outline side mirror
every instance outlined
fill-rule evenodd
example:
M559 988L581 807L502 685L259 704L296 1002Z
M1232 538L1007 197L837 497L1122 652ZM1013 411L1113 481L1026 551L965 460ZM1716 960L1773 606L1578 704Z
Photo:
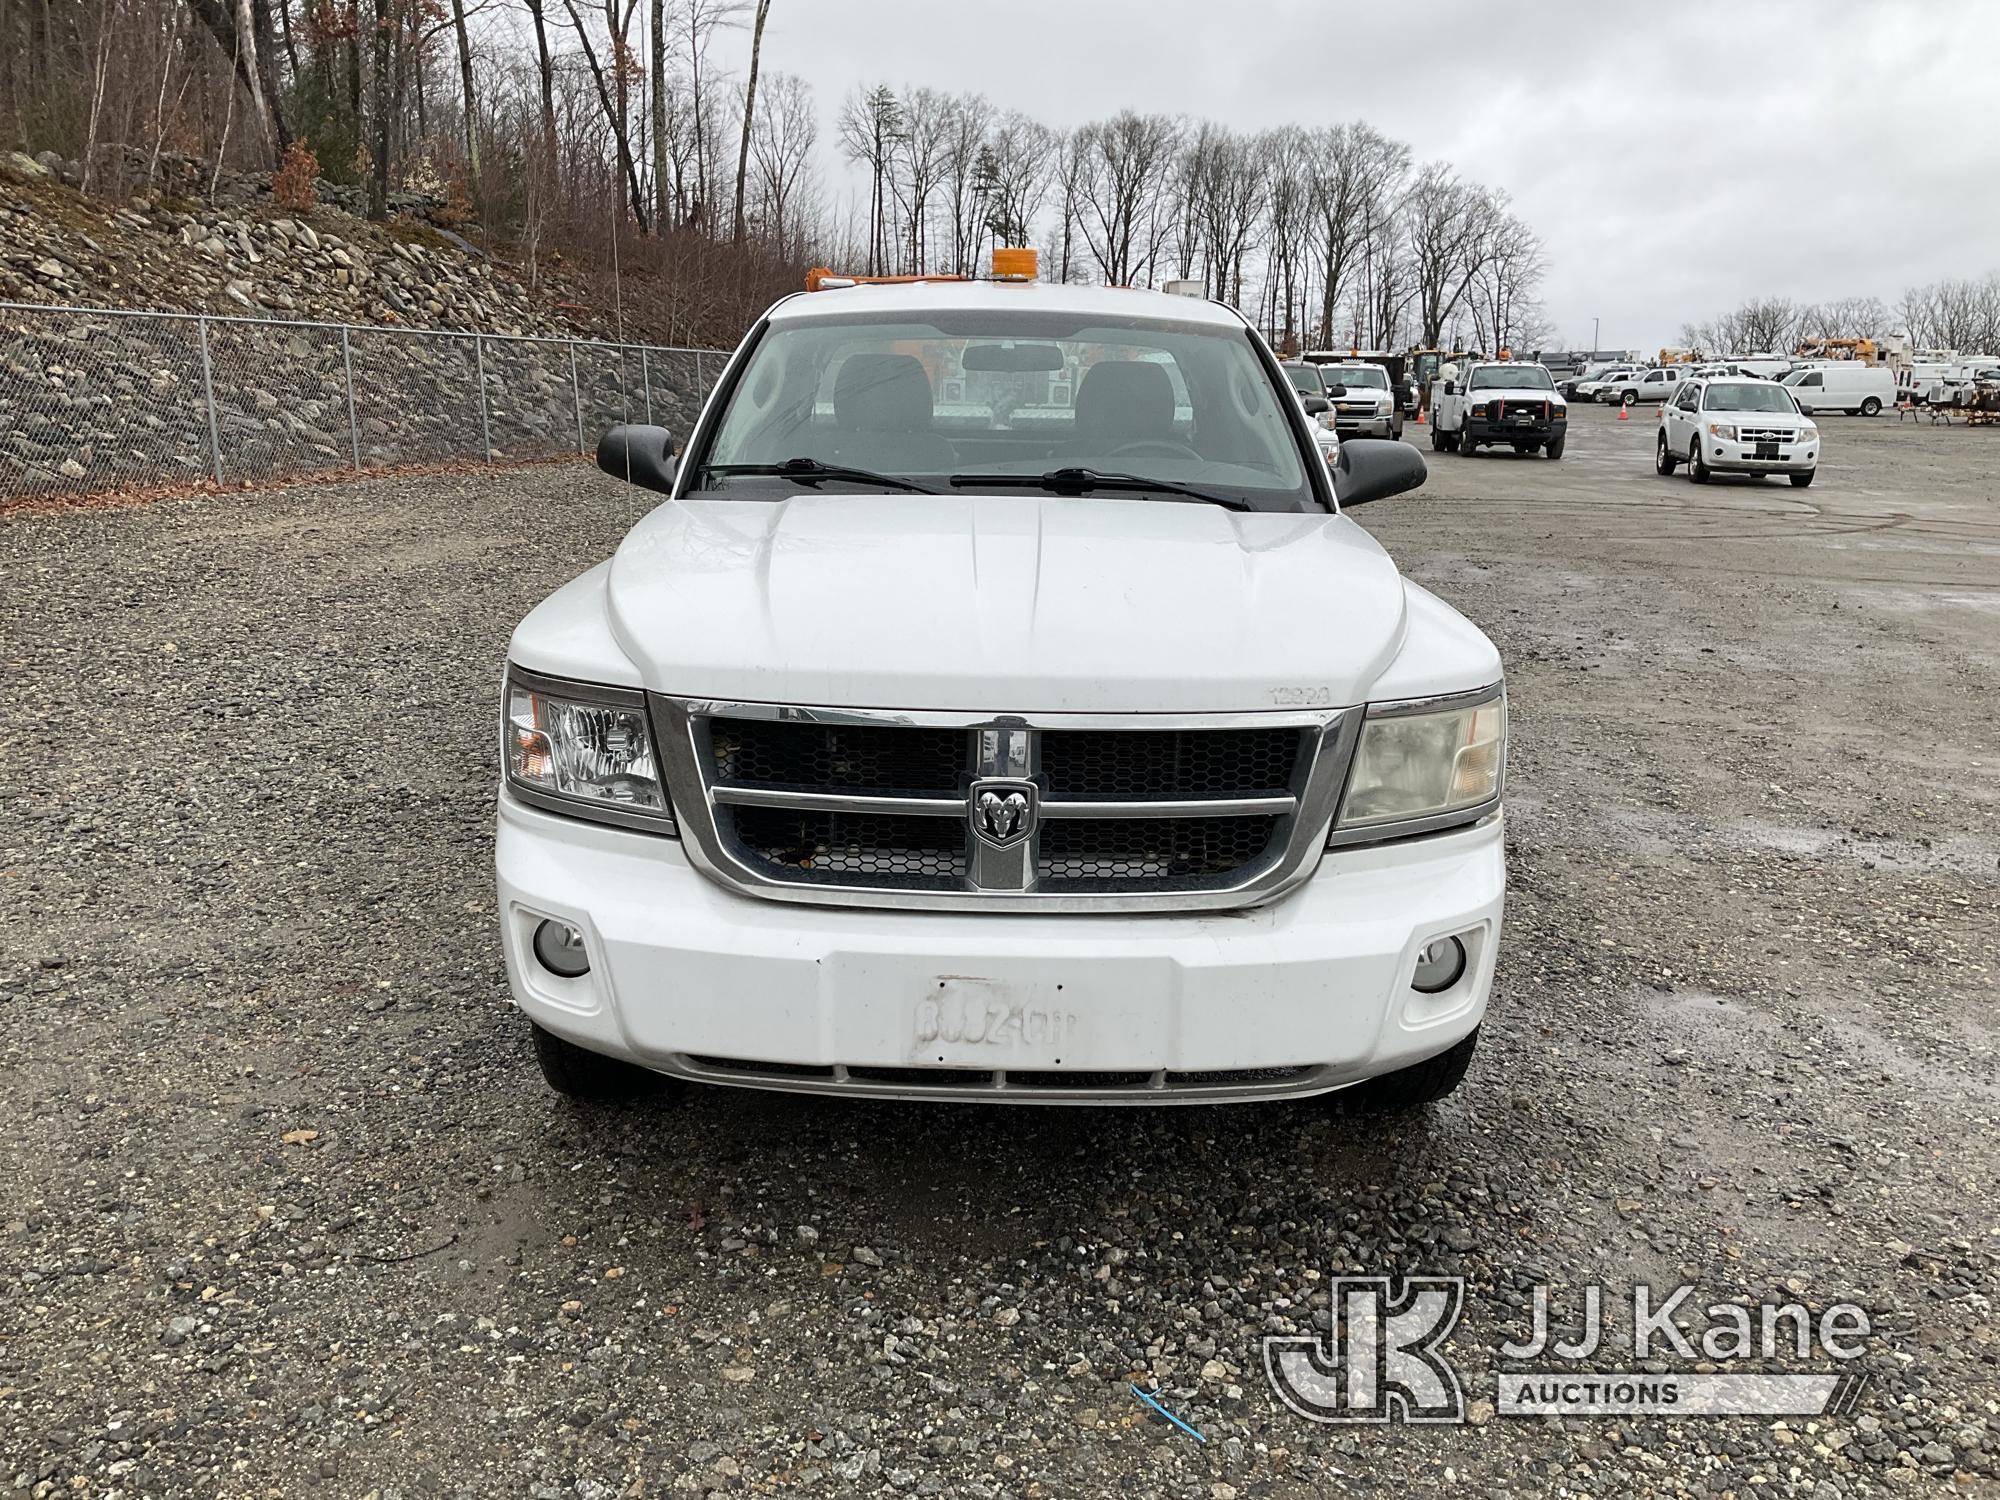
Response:
M1324 413L1330 409L1329 403L1323 396L1315 395L1302 395L1301 400L1302 407L1308 415L1316 416Z
M601 435L596 451L596 466L611 476L663 494L672 493L676 470L672 436L666 428L653 424L613 424Z
M1428 477L1425 461L1415 447L1393 439L1353 439L1342 442L1332 476L1337 498L1343 509L1422 487Z
M1346 386L1337 384L1327 388L1326 395L1330 398L1335 399L1346 396L1348 392Z
M1444 383L1444 394L1449 395L1455 395L1457 392L1456 382L1448 380Z

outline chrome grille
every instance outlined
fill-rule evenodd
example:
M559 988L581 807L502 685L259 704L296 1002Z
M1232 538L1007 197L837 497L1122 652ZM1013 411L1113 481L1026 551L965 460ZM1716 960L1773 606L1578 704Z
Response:
M1192 890L1227 880L1270 846L1278 821L1274 816L1050 820L1040 840L1039 868L1044 885L1051 888L1102 891L1126 889Z
M1746 442L1767 442L1790 443L1798 440L1798 433L1791 430L1738 427L1739 441Z
M1190 716L913 714L654 699L666 764L688 854L711 876L746 892L775 899L839 904L1072 910L1227 907L1271 899L1308 873L1324 841L1359 715L1335 710ZM1012 816L994 810L995 794L1017 806Z

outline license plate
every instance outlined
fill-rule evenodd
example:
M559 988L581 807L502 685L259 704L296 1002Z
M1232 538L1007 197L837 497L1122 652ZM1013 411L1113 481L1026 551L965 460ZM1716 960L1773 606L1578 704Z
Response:
M1517 415L1512 420L1514 425L1526 427L1535 425L1536 418L1528 415Z
M953 979L943 981L915 1005L910 1039L919 1056L929 1051L949 1062L981 1062L995 1067L1007 1059L1035 1061L1044 1065L1061 1057L1065 1044L1078 1040L1079 1018L1052 995L1022 994L1007 987L976 980Z
M1776 461L1779 457L1779 449L1777 443L1759 443L1755 445L1753 457L1757 460L1764 461Z

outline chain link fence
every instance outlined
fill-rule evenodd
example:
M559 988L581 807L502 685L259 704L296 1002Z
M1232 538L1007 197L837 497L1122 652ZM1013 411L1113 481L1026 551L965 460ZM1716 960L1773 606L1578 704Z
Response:
M602 428L616 421L653 421L685 437L727 355L722 351L552 338L0 303L0 501L212 483L227 485L330 472L461 461L501 461L591 451Z

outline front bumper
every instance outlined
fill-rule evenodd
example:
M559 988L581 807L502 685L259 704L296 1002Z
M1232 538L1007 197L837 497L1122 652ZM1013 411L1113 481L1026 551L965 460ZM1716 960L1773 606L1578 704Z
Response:
M1255 909L1153 916L907 912L773 903L729 892L692 867L677 841L544 814L502 794L496 856L505 959L514 1000L536 1023L588 1049L698 1081L839 1094L1045 1102L1195 1102L1318 1093L1413 1064L1448 1049L1481 1022L1492 980L1504 891L1502 818L1451 833L1329 853L1313 876L1282 899ZM553 917L583 932L592 971L562 980L537 964L528 948L536 924ZM1409 984L1419 950L1445 935L1462 935L1469 956L1464 975L1444 994L1423 996Z
M1550 420L1534 418L1524 422L1516 418L1492 419L1475 418L1468 416L1465 425L1466 433L1472 441L1482 443L1528 443L1545 444L1566 436L1567 418Z
M1755 456L1755 446L1705 434L1702 438L1704 461L1710 469L1722 472L1773 474L1796 474L1813 472L1817 465L1818 440L1799 445L1779 444L1776 458L1759 458Z
M1336 431L1342 436L1393 437L1395 423L1393 409L1387 408L1365 412L1349 412L1335 408Z

